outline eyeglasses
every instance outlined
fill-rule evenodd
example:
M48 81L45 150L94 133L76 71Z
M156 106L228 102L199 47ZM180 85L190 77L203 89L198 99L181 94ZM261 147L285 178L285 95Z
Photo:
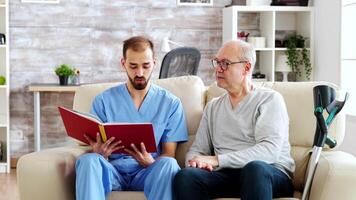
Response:
M225 60L220 61L216 59L212 59L211 61L212 63L212 67L215 69L219 67L224 71L226 71L228 69L229 65L231 65L241 63L248 63L248 61L242 61L232 62Z

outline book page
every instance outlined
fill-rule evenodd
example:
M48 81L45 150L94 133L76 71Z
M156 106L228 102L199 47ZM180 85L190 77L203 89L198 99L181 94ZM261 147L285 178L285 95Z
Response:
M87 113L78 111L71 109L63 108L65 109L72 112L77 114L83 117L87 118L100 124L104 123L96 116L90 113Z
M138 123L124 122L109 122L107 123L103 123L104 127L106 125L139 125L144 124L148 125L153 123L147 122Z

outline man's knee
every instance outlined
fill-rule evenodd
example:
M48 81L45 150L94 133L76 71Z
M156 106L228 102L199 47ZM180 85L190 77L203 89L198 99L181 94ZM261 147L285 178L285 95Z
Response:
M262 177L271 177L271 173L269 169L268 171L268 164L262 161L251 161L242 168L242 173L248 178L257 177L255 178Z
M76 168L78 169L80 167L85 166L87 169L90 165L91 166L99 164L100 157L101 155L94 153L87 153L82 155L77 159L76 164Z
M179 166L176 159L171 157L163 157L159 158L156 162L156 165L163 167L167 167L175 169L176 168L180 169L179 168Z
M200 180L200 179L198 175L200 169L194 168L185 168L181 170L176 174L176 175L174 179L174 185L176 185L176 186L189 184L191 182L197 182L194 180Z

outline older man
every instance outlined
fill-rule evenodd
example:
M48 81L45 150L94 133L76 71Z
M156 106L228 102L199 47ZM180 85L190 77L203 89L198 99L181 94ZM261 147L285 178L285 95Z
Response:
M204 111L197 133L196 138L186 157L186 168L180 171L176 176L174 182L174 190L177 200L209 199L219 197L237 197L254 200L269 199L276 197L284 197L293 195L292 175L295 167L294 162L290 155L290 145L288 139L288 127L289 121L284 99L280 94L272 90L263 88L255 88L252 83L251 77L256 58L255 50L249 44L242 41L230 41L223 45L212 62L216 75L217 85L227 91L227 93L209 102Z

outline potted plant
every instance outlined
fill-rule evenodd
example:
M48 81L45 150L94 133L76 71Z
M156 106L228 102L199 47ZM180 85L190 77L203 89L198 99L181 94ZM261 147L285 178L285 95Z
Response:
M308 56L308 51L306 48L305 42L305 38L303 36L297 35L292 35L287 38L284 43L288 50L284 53L287 55L287 64L291 67L292 71L296 73L299 77L302 76L302 71L301 67L304 66L304 68L305 74L307 79L310 80L310 79L312 68L310 61L309 54ZM301 50L299 49L297 48L301 48Z
M69 77L73 75L74 74L74 70L68 65L67 64L63 64L58 66L57 66L55 70L56 75L60 78L59 79L60 85L68 85L68 81Z
M5 85L6 83L6 78L4 76L0 76L0 85Z

